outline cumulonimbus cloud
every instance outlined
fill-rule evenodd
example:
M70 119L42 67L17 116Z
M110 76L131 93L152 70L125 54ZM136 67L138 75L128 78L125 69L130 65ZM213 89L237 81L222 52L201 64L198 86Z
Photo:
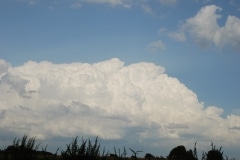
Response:
M25 133L36 136L41 139L51 138L55 136L62 137L71 137L79 135L98 136L104 139L125 139L130 136L139 138L147 144L145 145L151 145L149 139L155 139L154 144L157 140L170 139L174 139L178 140L183 138L192 142L192 139L220 141L225 144L232 145L237 143L240 139L239 133L240 123L240 115L230 115L225 118L222 117L223 109L215 106L206 106L197 100L197 95L189 89L177 79L167 75L164 68L153 64L144 62L126 65L118 59L113 59L93 64L85 63L55 64L47 61L39 62L30 61L21 66L13 67L4 60L0 61L1 74L0 79L0 129L6 133L24 134Z

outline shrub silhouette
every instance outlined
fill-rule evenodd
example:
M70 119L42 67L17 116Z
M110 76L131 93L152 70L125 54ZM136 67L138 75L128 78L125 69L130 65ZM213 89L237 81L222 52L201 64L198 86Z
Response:
M223 151L221 151L222 147L221 147L218 149L216 149L216 146L211 143L212 149L206 153L205 152L205 156L204 154L202 160L206 160L204 159L209 160L224 160L223 155Z
M155 155L154 157L151 153L146 153L145 155L145 159L148 160L150 160L155 159Z
M29 138L28 140L28 136L25 134L21 140L16 138L14 139L13 144L13 145L7 147L4 151L5 158L7 159L9 158L15 160L23 160L21 159L28 160L35 160L36 158L36 153L39 146L39 144L37 145L35 145L35 137Z
M108 158L109 159L113 160L111 159L115 160L113 159L117 160L121 160L126 159L127 151L126 153L126 149L124 146L122 154L119 147L118 149L118 153L117 154L116 148L114 145L114 154L110 154Z
M182 145L176 147L172 149L167 157L168 160L198 160L197 156L195 155L196 149L196 144L195 142L194 154L192 150L187 151L185 147Z
M178 146L172 149L167 157L167 159L172 160L185 160L186 150L184 146L180 145L181 146Z
M67 148L64 152L64 150L61 151L61 158L64 160L71 160L88 159L93 159L95 160L104 159L108 156L103 152L101 156L100 155L100 145L98 142L98 138L97 136L93 145L90 139L86 140L82 139L82 143L79 147L78 142L78 137L76 137L71 143L67 144Z

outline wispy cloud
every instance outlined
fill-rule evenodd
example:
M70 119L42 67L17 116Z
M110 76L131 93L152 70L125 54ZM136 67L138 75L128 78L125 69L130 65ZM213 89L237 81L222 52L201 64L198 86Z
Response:
M186 39L185 34L182 32L169 32L168 35L171 39L173 39L177 41L184 42Z
M107 4L114 6L115 6L119 5L127 8L131 7L132 3L132 0L80 0L83 2L92 3Z
M152 9L149 5L145 4L141 4L141 8L145 11L143 12L153 15L154 13Z
M50 0L47 2L50 4L57 4L55 3L62 4L60 3L64 4L68 4L71 8L77 9L83 5L84 3L101 4L106 4L112 6L120 6L124 7L129 8L132 6L133 0L69 0L67 3L61 0L60 1ZM38 0L16 0L16 1L28 3L28 4L33 5L40 3L44 3Z
M82 7L82 6L81 2L77 2L70 4L70 7L74 9L78 9Z
M155 52L160 50L164 50L165 48L165 44L160 40L152 42L148 45L149 50Z

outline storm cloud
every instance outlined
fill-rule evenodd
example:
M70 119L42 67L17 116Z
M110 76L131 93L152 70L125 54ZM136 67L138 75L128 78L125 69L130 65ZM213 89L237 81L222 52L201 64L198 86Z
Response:
M22 135L25 133L35 136L39 139L50 139L56 136L60 137L89 136L98 136L103 139L108 140L122 140L126 139L130 136L142 141L146 145L155 145L156 142L164 140L180 140L183 138L187 141L192 142L192 140L208 140L220 142L229 145L235 145L240 139L240 115L229 115L224 118L222 117L223 109L216 106L204 106L204 103L199 101L196 94L175 78L167 75L165 68L154 64L144 62L127 65L116 57L112 59L92 64L84 63L55 64L47 61L39 62L29 61L22 66L13 67L4 60L0 61L1 74L0 81L0 124L2 133L17 134Z

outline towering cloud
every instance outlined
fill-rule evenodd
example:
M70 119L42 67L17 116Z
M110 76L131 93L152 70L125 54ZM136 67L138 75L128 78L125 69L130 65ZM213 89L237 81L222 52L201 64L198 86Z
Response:
M151 139L155 139L154 144L158 141L174 139L178 140L185 139L185 141L200 140L210 140L223 142L224 144L233 145L239 141L240 115L230 115L225 118L222 117L223 109L213 106L204 107L203 103L199 102L196 95L176 78L170 77L166 74L164 68L153 64L144 62L128 65L118 59L112 59L94 64L82 63L60 64L54 64L50 62L36 62L30 61L21 66L13 67L2 59L0 62L1 73L0 82L0 129L5 132L0 132L0 134L22 134L26 133L36 136L41 139L51 138L55 136L62 137L71 137L79 135L92 136L98 136L104 139L126 139L129 137L134 137L148 145L153 145Z

